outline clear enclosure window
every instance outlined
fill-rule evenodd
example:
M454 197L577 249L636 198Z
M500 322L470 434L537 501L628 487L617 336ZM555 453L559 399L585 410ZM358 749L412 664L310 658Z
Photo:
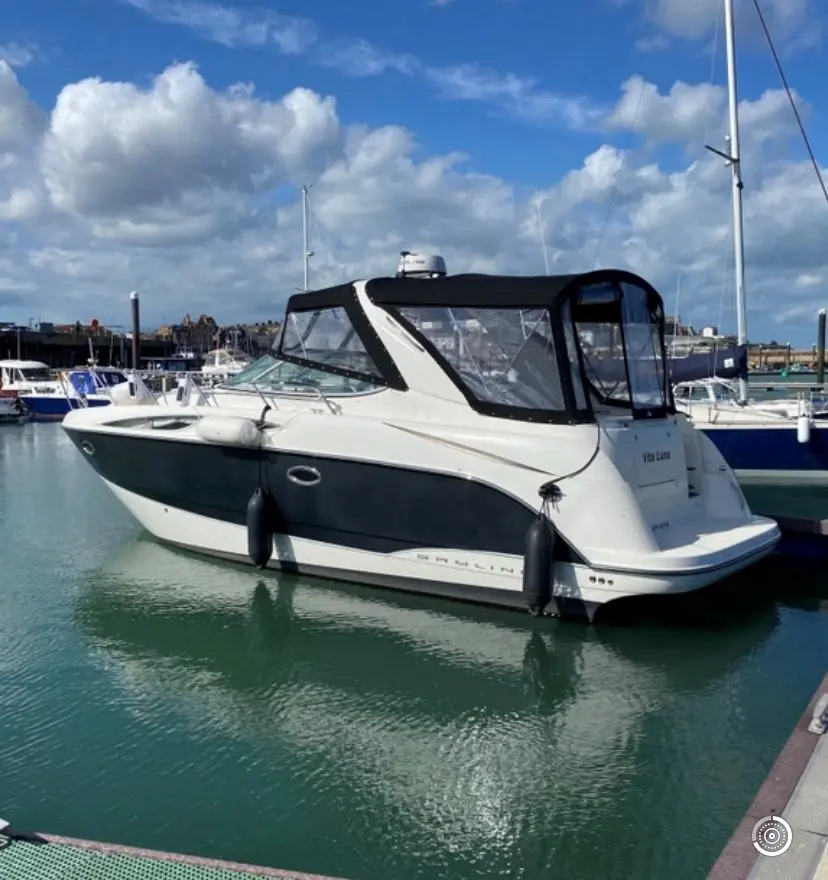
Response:
M621 402L629 402L630 398L627 379L623 340L621 335L620 314L617 307L619 296L617 288L612 284L600 284L581 290L576 311L577 317L575 324L583 355L586 378L601 398Z
M575 400L575 404L578 410L583 411L587 409L587 393L584 385L582 373L578 355L578 346L572 321L570 303L566 302L563 307L562 312L564 331L566 341L567 355L570 367L570 373L572 377Z
M665 384L664 356L659 324L650 311L647 292L638 286L621 282L622 296L623 328L631 389L631 399L635 405L643 408L652 407L656 408L665 406L664 388Z
M421 307L408 306L397 309L399 315L416 328L441 354L464 385L481 403L544 411L561 411L565 408L549 313L547 309Z
M660 409L666 405L665 390L664 354L658 317L649 308L647 291L634 285L606 283L592 286L581 291L576 309L576 329L583 353L586 377L599 396L606 401L628 404L635 409Z
M381 379L381 373L369 355L343 307L331 307L309 311L291 312L287 317L281 334L278 353L304 361L311 365L327 366Z

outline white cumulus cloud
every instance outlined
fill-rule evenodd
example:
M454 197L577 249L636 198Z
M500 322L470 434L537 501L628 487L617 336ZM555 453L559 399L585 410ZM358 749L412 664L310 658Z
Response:
M207 311L221 321L275 319L302 278L300 184L310 183L314 258L311 280L319 286L393 270L400 249L443 253L452 272L540 273L544 270L536 207L540 203L552 271L587 270L598 264L633 268L660 287L669 307L678 274L697 321L733 327L730 183L723 161L703 150L704 135L723 147L724 96L718 87L679 82L664 91L636 76L622 84L615 104L573 121L605 139L564 174L536 179L532 187L485 173L465 152L425 155L414 132L394 125L371 127L342 121L334 98L300 87L277 99L261 98L250 84L216 91L192 63L173 64L145 85L94 78L66 84L48 111L35 106L10 65L0 60L0 308L25 318L35 313L56 321L91 318L125 324L128 291L141 290L145 317L158 322ZM828 275L828 209L808 161L784 158L793 123L784 96L772 90L742 104L749 310L762 324L799 320L819 307ZM678 145L684 162L663 159L663 144Z

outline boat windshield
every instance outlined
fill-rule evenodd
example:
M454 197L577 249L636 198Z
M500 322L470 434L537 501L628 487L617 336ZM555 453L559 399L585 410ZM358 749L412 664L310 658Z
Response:
M674 389L674 397L683 402L698 403L702 402L707 403L712 402L734 404L738 402L738 393L736 388L722 381L715 381L711 382L701 382L697 384L679 384Z
M68 374L69 381L72 387L78 392L82 394L94 394L98 389L98 385L93 374L89 371L73 371Z
M261 358L226 382L227 387L254 388L274 393L295 394L311 393L318 397L320 392L328 396L358 394L374 391L385 384L380 372L367 352L344 307L337 306L290 312L287 316L269 354Z
M242 351L234 349L218 349L209 353L206 357L208 364L212 366L225 366L243 364L248 363L248 358Z
M583 356L585 378L592 394L600 403L632 409L635 417L662 417L671 406L666 381L662 307L651 302L648 291L634 283L610 281L582 288L573 305L572 313Z
M43 368L21 368L17 370L17 381L34 382L51 381L51 375L48 366Z
M95 374L100 385L111 387L121 384L127 381L127 379L124 373L117 371L110 371L96 371Z
M317 398L321 393L328 396L359 394L377 390L376 384L286 361L268 353L240 372L229 378L223 383L224 387L231 387L243 390L256 390L266 393L292 395L310 394Z

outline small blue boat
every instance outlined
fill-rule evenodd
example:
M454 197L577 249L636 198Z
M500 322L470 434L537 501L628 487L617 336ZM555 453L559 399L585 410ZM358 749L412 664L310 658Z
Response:
M110 389L127 381L127 377L122 370L110 367L91 366L68 371L61 377L59 381L41 389L35 389L19 395L33 421L60 420L73 408L105 406L111 404Z

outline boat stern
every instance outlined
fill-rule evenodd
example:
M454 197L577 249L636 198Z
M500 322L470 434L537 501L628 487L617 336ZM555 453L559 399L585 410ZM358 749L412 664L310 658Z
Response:
M782 536L775 520L753 514L734 474L712 442L680 414L664 420L641 423L617 421L605 427L609 443L603 448L617 473L616 479L606 481L598 513L585 494L578 532L591 540L575 542L588 562L591 589L602 585L604 602L630 595L684 593L710 586L763 559L775 550ZM596 517L606 517L606 528L595 528Z

